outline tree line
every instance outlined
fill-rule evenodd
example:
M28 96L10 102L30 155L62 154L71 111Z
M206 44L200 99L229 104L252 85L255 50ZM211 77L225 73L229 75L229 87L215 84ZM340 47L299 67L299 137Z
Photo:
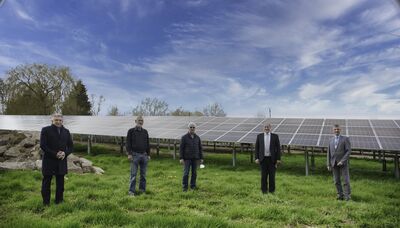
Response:
M71 73L70 69L65 66L55 66L33 63L35 64L28 64L20 65L7 71L4 79L0 78L0 96L1 114L14 115L49 115L55 112L59 112L65 115L99 115L105 100L104 96L92 94L89 98L86 87L81 80L76 80ZM148 97L143 99L130 113L120 113L118 107L114 105L108 111L107 115L126 115L163 116L167 115L178 116L226 116L225 112L219 103L208 104L202 111L190 111L180 107L170 110L167 102L161 99Z

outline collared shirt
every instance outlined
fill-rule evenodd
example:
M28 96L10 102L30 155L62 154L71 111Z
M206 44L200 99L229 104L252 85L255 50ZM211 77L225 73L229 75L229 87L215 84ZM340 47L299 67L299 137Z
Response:
M335 143L334 141L335 145L335 150L337 148L339 140L340 134L339 136L335 136Z
M271 156L270 149L270 141L271 133L264 133L264 156Z

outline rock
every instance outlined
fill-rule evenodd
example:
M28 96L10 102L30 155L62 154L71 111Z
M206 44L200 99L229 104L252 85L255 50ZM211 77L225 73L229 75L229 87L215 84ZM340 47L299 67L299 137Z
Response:
M0 170L31 170L35 169L35 162L1 162L0 165Z
M69 160L67 161L68 163L68 171L76 173L78 173L82 174L83 172L82 168L74 163L73 160Z
M20 142L19 145L23 147L28 148L34 147L37 143L37 140L32 138L26 138Z
M20 150L18 147L13 147L9 148L4 154L4 157L7 157L16 158L21 155Z
M0 157L0 162L4 162L5 160L5 158L4 157Z
M42 160L36 160L35 163L35 168L38 170L42 170Z
M9 144L13 145L17 145L18 144L28 136L25 136L25 134L18 132L19 133L15 133L11 136L13 137L10 137L9 142Z
M0 157L4 155L4 154L7 150L7 146L0 146Z
M96 173L94 174L102 175L105 171L102 169L98 167L94 166L92 166L92 172Z

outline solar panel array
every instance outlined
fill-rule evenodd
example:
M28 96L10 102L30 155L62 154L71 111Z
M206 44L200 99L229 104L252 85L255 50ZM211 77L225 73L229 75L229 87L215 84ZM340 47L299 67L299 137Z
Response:
M321 147L326 147L332 137L332 124L341 124L342 134L350 137L352 148L376 150L385 150L400 151L400 120L379 120L357 119L314 119L292 118L272 118L267 121L271 123L274 133L278 134L282 145L312 146ZM151 138L170 139L180 139L182 135L187 132L187 126L189 122L194 122L197 126L197 133L203 141L249 143L255 143L256 136L263 131L263 123L268 119L260 118L241 118L219 117L195 117L154 116L150 117L145 117L145 122L144 126L149 132ZM129 116L64 116L64 124L72 133L83 134L113 136L126 136L127 130L134 126L134 121L135 117ZM50 124L50 116L18 116L0 115L0 129L13 130L39 131L42 127Z

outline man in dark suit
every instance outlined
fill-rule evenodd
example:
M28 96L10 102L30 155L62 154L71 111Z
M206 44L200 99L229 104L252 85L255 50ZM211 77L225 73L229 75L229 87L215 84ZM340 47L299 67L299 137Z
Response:
M56 177L56 190L55 203L58 204L63 202L64 183L64 175L68 173L67 164L67 156L72 152L73 148L73 142L70 133L68 129L64 128L63 123L63 116L60 114L54 114L52 117L52 125L45 127L41 130L40 145L43 152L42 169L43 178L42 183L42 187L41 192L44 205L49 205L50 201L51 189L50 191L52 176L55 175Z
M255 147L255 159L256 157L255 163L260 164L261 174L261 190L263 194L266 194L269 190L270 194L275 192L275 177L276 169L281 162L281 148L279 138L277 134L271 133L271 126L269 123L265 123L264 128L264 133L259 134L257 137ZM269 179L269 185L267 184Z
M341 130L339 125L333 125L333 129L335 136L331 140L328 146L327 155L327 168L330 172L332 170L334 181L337 191L337 200L344 200L349 201L351 198L350 180L349 171L349 163L348 163L351 152L351 144L349 138L340 134ZM344 192L341 183L341 176L343 177L344 183Z

